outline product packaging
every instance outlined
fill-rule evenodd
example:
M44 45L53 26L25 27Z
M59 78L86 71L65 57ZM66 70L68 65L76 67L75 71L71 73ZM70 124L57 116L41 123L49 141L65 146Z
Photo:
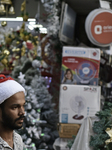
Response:
M59 126L59 137L62 138L73 138L73 136L76 136L79 130L81 125L77 124L73 124L65 123L67 124L60 123Z
M95 115L99 110L100 112L100 86L90 86L76 85L72 85L62 84L60 87L60 91L59 108L59 122L62 123L69 123L82 124L83 120L87 117L91 117L95 116Z
M94 86L98 85L99 70L100 62L100 49L96 48L92 48L78 47L73 47L65 46L63 47L62 62L62 66L61 79L61 83L64 84L69 84L86 85L94 85Z

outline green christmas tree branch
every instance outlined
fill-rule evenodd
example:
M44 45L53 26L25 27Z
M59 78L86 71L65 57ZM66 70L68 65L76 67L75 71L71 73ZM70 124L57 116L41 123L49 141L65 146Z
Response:
M93 147L93 150L111 150L112 148L112 143L108 143L110 144L106 145L105 141L111 138L110 137L106 132L106 129L109 128L111 129L112 125L112 103L108 102L105 102L104 105L103 109L101 111L97 112L96 116L100 119L99 120L94 122L93 126L94 136L91 136L90 141L90 146Z

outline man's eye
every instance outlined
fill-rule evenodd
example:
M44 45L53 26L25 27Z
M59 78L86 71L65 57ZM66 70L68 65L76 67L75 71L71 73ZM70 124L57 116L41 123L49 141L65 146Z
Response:
M12 107L12 109L16 109L18 107L16 106L14 107Z

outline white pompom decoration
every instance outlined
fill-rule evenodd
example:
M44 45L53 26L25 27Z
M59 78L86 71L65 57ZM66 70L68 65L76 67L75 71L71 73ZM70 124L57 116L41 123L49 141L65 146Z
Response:
M41 66L41 62L38 60L33 60L32 63L33 68L39 68Z

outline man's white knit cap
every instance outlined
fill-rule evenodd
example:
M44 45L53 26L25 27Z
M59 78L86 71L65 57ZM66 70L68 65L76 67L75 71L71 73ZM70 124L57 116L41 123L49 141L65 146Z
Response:
M6 99L19 92L24 92L25 95L25 89L17 82L11 78L9 78L11 77L7 78L3 75L0 75L0 104L4 102Z

